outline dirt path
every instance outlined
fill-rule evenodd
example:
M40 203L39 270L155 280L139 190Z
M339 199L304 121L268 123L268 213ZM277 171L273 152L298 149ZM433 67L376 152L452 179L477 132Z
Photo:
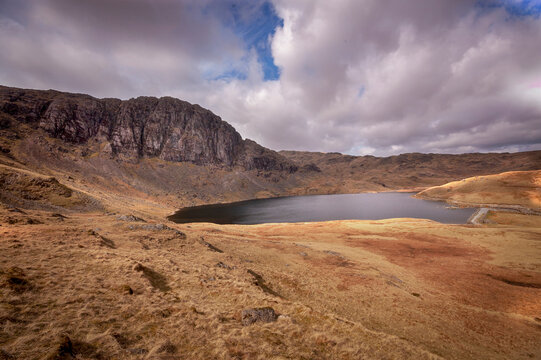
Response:
M468 224L469 223L476 225L482 224L487 214L490 209L488 208L478 208L472 215L468 220Z

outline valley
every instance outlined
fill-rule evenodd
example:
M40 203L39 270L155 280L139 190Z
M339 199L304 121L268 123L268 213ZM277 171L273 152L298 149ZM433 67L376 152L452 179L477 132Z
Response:
M417 153L380 157L270 150L242 137L233 128L206 109L170 98L97 99L84 95L0 87L0 359L210 359L481 359L529 359L541 357L541 216L541 151L454 155ZM450 225L422 219L345 220L304 223L278 223L254 225L176 224L166 218L181 207L290 195L356 193L419 190L419 197L444 201L455 206L490 207L479 224ZM276 315L246 322L246 310L271 307ZM167 129L158 129L159 119L168 118Z

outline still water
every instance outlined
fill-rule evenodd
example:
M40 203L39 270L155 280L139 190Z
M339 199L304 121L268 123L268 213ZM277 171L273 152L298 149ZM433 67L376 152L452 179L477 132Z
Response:
M208 222L220 224L252 224L290 222L308 222L351 219L372 220L391 218L421 218L434 220L442 223L465 224L475 209L470 208L460 209L452 209L442 202L429 201L412 198L410 193L364 193L362 194L350 194L328 195L299 196L252 200L225 204L206 205L181 209L169 217L169 220L179 223L202 222Z

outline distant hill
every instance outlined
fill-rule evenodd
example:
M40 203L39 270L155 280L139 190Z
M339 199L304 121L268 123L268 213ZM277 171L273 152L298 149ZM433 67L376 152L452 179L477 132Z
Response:
M387 157L361 156L353 156L336 153L305 152L297 151L281 151L280 154L297 164L301 170L316 166L319 171L311 173L308 186L314 189L326 188L330 191L343 192L357 192L359 188L368 191L387 191L401 189L420 190L430 186L445 184L447 182L473 176L493 174L509 171L541 170L541 151L535 151L515 153L491 153L449 154L432 154L410 153Z

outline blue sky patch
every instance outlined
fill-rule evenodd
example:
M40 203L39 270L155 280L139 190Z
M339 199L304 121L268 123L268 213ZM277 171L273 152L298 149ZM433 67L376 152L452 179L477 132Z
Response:
M226 72L225 72L215 77L211 78L213 80L224 80L228 81L232 79L246 80L248 76L244 73L240 71L236 70L231 70Z
M247 50L255 50L259 63L261 64L264 76L264 80L277 80L280 76L280 70L275 64L271 49L270 38L275 34L277 27L283 27L283 20L277 14L272 4L267 1L262 2L258 1L225 1L220 4L219 9L215 14L226 26L232 29L236 35L243 40Z
M476 7L481 11L489 11L502 8L506 10L511 17L520 18L527 17L531 17L539 19L541 15L541 0L477 0Z
M365 86L363 85L359 88L358 93L358 95L357 95L360 99L363 96L366 90Z

